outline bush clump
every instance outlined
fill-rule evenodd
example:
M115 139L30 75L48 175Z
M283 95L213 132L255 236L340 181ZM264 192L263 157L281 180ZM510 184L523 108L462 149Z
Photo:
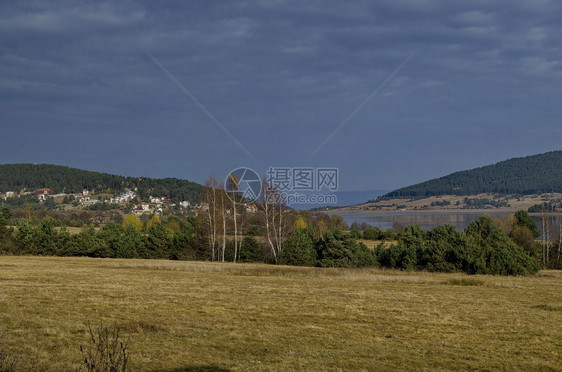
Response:
M455 230L454 226L439 226L426 233L416 225L410 226L400 235L398 243L387 249L379 245L376 250L376 256L382 266L410 270L414 269L441 272L464 272L472 274L521 275L536 273L540 267L539 263L522 247L516 244L511 238L495 225L489 216L484 216L473 222L466 228L464 233Z

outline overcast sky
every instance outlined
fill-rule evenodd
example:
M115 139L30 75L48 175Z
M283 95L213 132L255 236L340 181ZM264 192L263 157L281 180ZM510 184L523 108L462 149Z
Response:
M184 178L200 182L213 175L223 179L231 169L246 165L263 174L268 166L327 166L340 168L340 190L391 189L514 157L562 149L562 127L561 2L536 0L520 1L471 1L461 2L424 0L358 1L205 1L152 2L134 1L95 2L51 1L0 1L0 163L51 163L124 175ZM153 61L151 55L224 126L251 155L246 153ZM314 155L314 150L374 91L375 95Z

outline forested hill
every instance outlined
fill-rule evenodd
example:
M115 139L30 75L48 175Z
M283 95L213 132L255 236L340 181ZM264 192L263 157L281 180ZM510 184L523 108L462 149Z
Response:
M443 195L471 195L483 193L516 194L528 194L554 192L562 192L562 151L555 151L526 157L509 159L492 165L465 171L457 172L444 177L431 180L399 189L388 193L383 197L417 197Z
M127 188L132 189L137 188L137 194L144 199L149 196L165 196L176 202L184 200L196 202L201 192L202 186L196 183L175 178L158 179L126 177L104 173L83 170L64 166L43 164L6 164L0 166L0 192L13 191L18 192L23 189L30 191L40 188L50 188L56 193L81 193L83 189L94 190L99 192L118 193Z

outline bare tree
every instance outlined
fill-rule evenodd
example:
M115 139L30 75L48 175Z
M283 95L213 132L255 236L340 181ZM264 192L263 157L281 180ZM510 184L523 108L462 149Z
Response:
M217 191L218 183L217 179L213 177L206 181L201 199L200 214L202 221L202 226L206 226L207 238L211 255L211 260L214 261L217 259L217 233L218 229L217 212Z
M232 204L233 221L234 231L234 254L233 261L235 262L237 261L239 249L238 244L238 226L237 205L237 201L238 195L237 190L239 190L239 181L235 174L231 173L228 178L227 190L231 190L230 197Z
M215 178L210 178L205 184L205 188L201 198L202 207L200 210L200 222L205 232L211 255L212 261L226 261L227 242L230 235L234 235L234 244L233 259L235 263L239 259L241 244L240 234L242 221L241 220L242 214L240 214L238 209L242 203L240 195L236 192L237 188L232 186L229 182L239 183L234 176L231 180L229 176L227 185L219 183Z
M547 253L546 251L547 255L546 257L548 266L550 259L551 249L553 246L554 232L552 216L548 216L547 219Z
M560 267L560 251L562 248L562 216L558 216L558 256L556 259L557 266Z
M274 262L277 263L278 257L283 248L283 242L287 232L288 212L284 202L283 194L268 184L267 180L264 179L262 183L262 197L263 199L259 206L260 214L265 230L267 240Z
M228 212L226 208L225 201L226 194L222 187L219 191L220 199L220 213L222 225L222 232L221 255L221 262L225 262L226 243L227 239L227 214Z
M542 261L544 266L547 267L549 264L550 253L551 243L551 238L553 235L553 228L551 216L549 216L546 209L544 203L541 208L542 240Z

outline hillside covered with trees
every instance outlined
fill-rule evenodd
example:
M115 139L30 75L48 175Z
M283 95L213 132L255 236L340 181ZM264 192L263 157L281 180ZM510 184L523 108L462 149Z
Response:
M395 190L385 195L384 198L405 197L424 197L442 195L474 195L483 193L514 194L528 195L541 193L562 192L562 151L554 151L542 154L506 160L498 163L470 170L457 172L446 176Z
M96 190L100 192L117 193L127 188L132 189L137 188L137 192L142 199L150 195L164 196L175 202L185 200L196 202L202 190L202 186L190 181L174 178L157 179L128 177L84 170L57 165L41 164L5 164L0 166L0 192L14 191L18 192L22 190L31 191L41 188L48 188L57 193L81 193L83 189Z

